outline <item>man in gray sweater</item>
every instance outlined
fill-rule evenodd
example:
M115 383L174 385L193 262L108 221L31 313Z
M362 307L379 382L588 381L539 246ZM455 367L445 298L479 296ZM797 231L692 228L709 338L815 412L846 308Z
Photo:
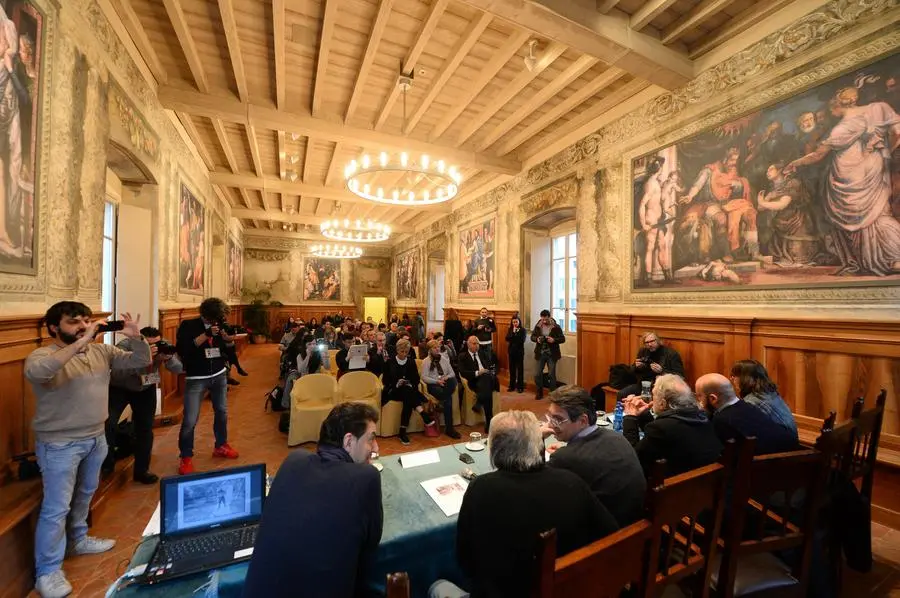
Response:
M108 413L108 394L111 369L130 369L150 366L151 360L150 347L142 338L137 320L132 320L130 314L123 314L124 325L122 334L137 341L133 345L133 352L126 352L114 346L92 342L105 322L92 319L92 310L82 303L66 301L53 305L45 314L44 322L54 342L33 351L25 361L24 373L36 398L36 410L32 424L36 440L35 450L43 481L43 496L35 534L36 589L42 598L62 598L73 591L61 568L67 547L72 554L95 554L110 550L115 544L114 540L99 539L87 535L87 518L92 497L98 486L100 470L108 450L103 429Z

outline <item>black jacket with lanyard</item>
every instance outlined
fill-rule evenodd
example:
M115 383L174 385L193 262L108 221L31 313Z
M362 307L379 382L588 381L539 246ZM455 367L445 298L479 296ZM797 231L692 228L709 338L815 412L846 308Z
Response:
M226 369L225 351L227 344L221 335L208 336L205 342L199 346L195 344L195 339L202 334L206 333L211 327L206 325L201 317L180 322L176 338L176 346L177 352L184 366L184 371L187 377L207 377L215 375Z

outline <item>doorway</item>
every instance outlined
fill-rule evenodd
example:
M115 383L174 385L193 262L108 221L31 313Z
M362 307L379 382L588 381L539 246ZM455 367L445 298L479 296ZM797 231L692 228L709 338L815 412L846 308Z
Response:
M387 311L388 301L387 297L364 297L364 320L369 321L367 320L371 317L376 324L387 321Z
M428 299L427 312L428 317L427 330L439 330L443 328L445 296L445 265L443 260L429 259Z

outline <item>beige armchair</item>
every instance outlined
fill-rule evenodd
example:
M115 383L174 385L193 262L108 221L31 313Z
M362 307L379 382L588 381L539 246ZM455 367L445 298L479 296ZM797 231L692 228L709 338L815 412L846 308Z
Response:
M459 392L458 387L454 390L453 397L452 406L453 425L456 426L461 424L461 413L459 397ZM429 393L427 386L423 381L420 385L420 391L431 401L443 406L441 401L436 397ZM439 423L443 426L445 425L446 414L442 412Z
M484 413L475 413L472 409L476 401L475 393L469 387L467 382L463 379L464 393L462 411L461 415L466 426L473 426L485 422ZM493 394L493 415L498 414L501 410L501 406L500 393L495 391Z
M329 373L333 376L336 376L338 372L338 366L336 360L336 356L339 351L335 349L331 349L328 351L329 359L329 363L330 369L325 373Z
M371 405L377 412L381 413L381 396L382 384L378 377L368 371L352 371L343 375L338 381L340 401L344 402L349 401L362 402ZM380 434L381 421L380 418L376 428L376 434Z
M333 376L326 374L309 374L300 378L295 382L291 394L291 411L288 446L294 446L305 442L318 441L321 425L335 404L338 393L338 388L336 380Z
M384 437L397 435L399 432L402 403L399 401L390 401L381 407L381 418L378 435ZM413 413L407 429L407 433L420 432L424 430L424 425L421 418L418 414ZM421 361L415 359L417 370L420 370ZM412 352L409 357L412 358Z

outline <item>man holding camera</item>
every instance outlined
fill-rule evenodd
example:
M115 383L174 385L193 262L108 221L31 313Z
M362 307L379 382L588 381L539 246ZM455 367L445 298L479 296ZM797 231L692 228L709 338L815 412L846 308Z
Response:
M223 328L223 323L231 309L219 298L207 298L199 305L200 318L182 321L177 332L176 348L184 367L186 375L183 418L179 435L180 462L178 472L182 475L194 473L193 458L194 431L199 415L201 401L205 392L210 391L214 412L214 424L215 446L213 457L236 459L239 455L227 442L227 375L226 352L228 343L233 341L233 337L229 337Z
M546 364L550 380L550 392L554 391L557 385L556 372L556 366L561 357L561 352L559 345L565 343L565 336L560 327L552 318L549 310L544 309L540 313L541 318L535 326L531 338L535 345L534 355L537 362L535 378L536 390L536 400L541 400L543 396L543 372Z
M36 590L42 598L63 598L73 590L61 569L67 549L75 555L98 554L112 549L116 541L88 536L87 519L92 498L98 487L101 467L108 450L103 429L107 417L110 371L146 367L151 363L150 347L141 337L138 322L126 313L117 323L92 320L92 310L82 302L63 301L51 306L42 320L54 342L34 350L25 360L24 375L31 385L36 401L32 426L35 433L35 451L43 481L43 495L35 533ZM134 341L132 353L107 344L94 343L95 335L117 329Z
M665 374L673 374L685 378L685 372L683 363L679 353L674 349L664 345L662 339L653 331L644 333L641 337L642 346L639 350L633 366L633 372L638 382L618 391L616 399L621 400L631 395L640 395L642 391L641 381L649 381L653 385L658 377Z
M175 374L180 374L184 368L177 356L175 347L162 339L160 331L152 327L144 327L140 332L150 347L152 362L148 367L125 370L116 370L112 371L109 393L109 416L106 423L106 440L109 448L109 452L103 466L104 472L111 472L115 465L116 434L119 421L126 404L131 407L135 441L133 480L143 484L155 484L159 477L149 471L150 461L153 443L153 433L152 429L156 410L157 390L160 379L160 366L164 365L166 369ZM124 351L132 352L139 341L126 337L116 345Z

